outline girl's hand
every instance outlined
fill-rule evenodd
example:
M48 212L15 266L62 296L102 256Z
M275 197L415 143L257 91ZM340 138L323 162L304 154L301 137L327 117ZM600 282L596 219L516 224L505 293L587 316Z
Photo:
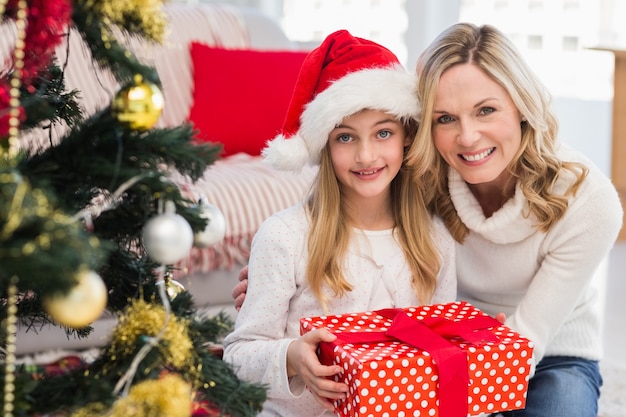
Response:
M291 343L288 348L287 353L287 371L289 377L297 375L302 379L306 387L313 395L316 401L325 408L332 411L334 408L332 400L341 399L345 398L349 388L346 384L336 382L328 378L341 372L342 368L338 365L326 366L321 364L316 353L320 342L331 342L335 340L336 336L326 329L318 329L305 334Z

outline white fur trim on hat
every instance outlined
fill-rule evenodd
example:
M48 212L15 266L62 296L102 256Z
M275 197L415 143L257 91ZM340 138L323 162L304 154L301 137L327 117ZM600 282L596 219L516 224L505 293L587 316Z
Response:
M267 142L266 148L262 149L262 155L269 164L278 169L290 171L299 171L309 161L309 154L304 140L297 134L287 139L283 134L279 134L273 139Z
M281 134L270 140L262 154L270 164L279 170L298 171L307 163L314 165L319 163L320 153L327 143L330 132L345 118L365 109L381 110L399 118L419 120L421 110L416 93L417 83L416 76L407 72L401 65L384 68L365 69L345 75L316 96L306 107L300 118L300 130L292 137L286 138Z

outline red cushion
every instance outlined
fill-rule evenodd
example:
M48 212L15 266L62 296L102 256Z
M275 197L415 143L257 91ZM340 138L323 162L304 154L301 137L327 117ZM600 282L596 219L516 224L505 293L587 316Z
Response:
M222 157L242 152L258 156L266 143L280 132L299 70L308 52L300 51L275 51L231 50L216 48L197 42L192 42L190 48L193 67L194 91L189 120L199 132L196 137L197 141L220 142L224 148Z

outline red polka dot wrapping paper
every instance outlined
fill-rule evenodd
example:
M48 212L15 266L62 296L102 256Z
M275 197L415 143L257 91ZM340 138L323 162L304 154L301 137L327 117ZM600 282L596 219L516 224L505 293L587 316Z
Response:
M335 401L335 411L339 417L406 417L413 416L446 417L439 408L439 380L438 367L430 353L400 341L383 341L385 342L333 344L329 350L322 350L320 361L326 365L337 364L343 366L343 372L335 376L335 380L345 382L350 388L346 399ZM497 340L474 345L459 337L452 337L447 340L467 353L467 369L459 372L466 372L469 379L467 390L468 415L522 409L525 405L533 351L532 342L506 326L501 325L487 329ZM326 328L336 334L348 332L387 332L393 321L375 312L361 312L330 316L310 317L301 319L301 334L319 328ZM427 306L412 307L401 309L408 316L419 321L436 317L458 322L487 315L465 301Z

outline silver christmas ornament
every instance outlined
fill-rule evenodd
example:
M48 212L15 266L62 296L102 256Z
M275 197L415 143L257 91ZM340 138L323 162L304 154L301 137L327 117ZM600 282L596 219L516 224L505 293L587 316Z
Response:
M149 256L155 261L165 265L173 264L181 260L187 256L193 244L193 231L187 221L181 216L175 213L173 208L174 204L168 201L165 212L150 219L144 226L142 234L143 242L145 248Z

